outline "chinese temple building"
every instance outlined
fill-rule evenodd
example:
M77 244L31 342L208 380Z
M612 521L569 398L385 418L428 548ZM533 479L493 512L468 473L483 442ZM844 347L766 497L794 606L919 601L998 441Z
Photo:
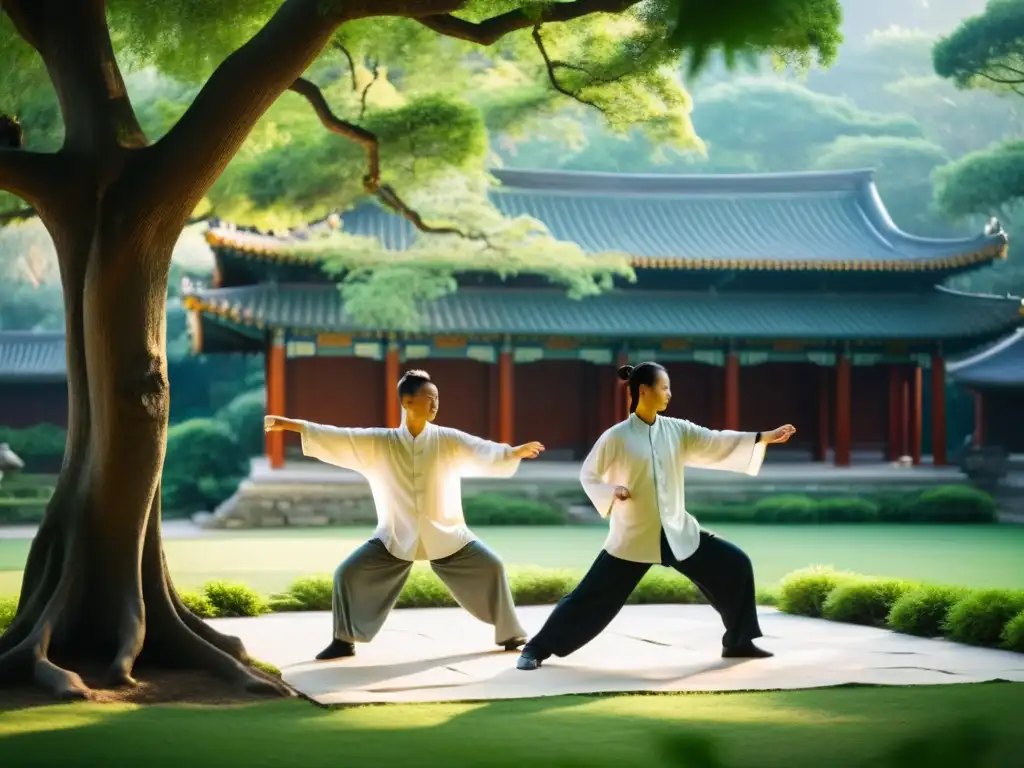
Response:
M972 438L974 445L981 447L988 445L1000 447L1010 453L1024 453L1024 328L1017 331L975 353L949 364L949 378L973 393L975 406L974 428Z
M0 427L20 429L46 423L65 428L67 423L68 405L66 370L65 335L61 332L0 331Z
M791 422L799 429L785 451L846 467L855 457L876 460L929 456L937 466L947 463L946 359L999 339L1022 323L1021 299L969 294L940 287L946 279L1006 257L1008 241L1003 233L960 239L922 239L900 231L890 219L868 171L753 175L679 176L500 170L492 201L505 215L530 215L543 222L555 238L576 242L587 252L627 252L637 276L598 296L575 300L536 275L502 281L491 275L461 274L459 291L421 306L422 322L416 334L362 326L347 315L337 278L288 247L310 237L309 230L276 237L220 225L207 233L217 261L213 284L187 296L195 351L205 353L265 353L268 412L347 426L398 426L397 380L411 366L429 370L443 399L438 422L507 443L537 439L547 445L546 459L581 459L604 429L626 416L626 399L614 368L625 361L659 360L670 372L674 396L668 413L716 428L760 430ZM418 234L409 222L368 201L341 215L343 231L376 237L390 250L406 249ZM269 466L279 469L299 449L293 435L268 436ZM932 445L922 445L926 422Z

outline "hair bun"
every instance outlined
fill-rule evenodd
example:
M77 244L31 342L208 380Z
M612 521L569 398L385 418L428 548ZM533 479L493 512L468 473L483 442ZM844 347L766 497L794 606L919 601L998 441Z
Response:
M628 381L632 374L634 370L634 366L630 365L624 365L618 368L617 373L619 379L624 381Z

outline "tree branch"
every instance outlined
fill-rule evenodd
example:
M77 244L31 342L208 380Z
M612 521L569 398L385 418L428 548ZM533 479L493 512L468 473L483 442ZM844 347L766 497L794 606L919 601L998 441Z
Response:
M347 61L349 68L352 91L356 91L358 87L354 60L351 54L344 45L336 41L333 46L343 54Z
M178 207L171 214L180 223L186 220L252 131L257 121L321 52L337 28L351 13L348 2L326 4L319 0L286 0L259 32L222 62L185 113L164 137L153 146L143 172L165 180L159 190L163 199L174 200Z
M642 0L573 0L569 2L548 3L537 14L521 8L503 13L480 22L473 22L447 14L420 17L416 21L442 35L482 45L491 45L509 33L546 23L565 22L596 13L620 13L637 4Z
M371 131L339 118L333 114L320 89L312 82L304 78L297 78L289 88L307 100L322 123L327 129L358 144L366 151L368 164L367 172L363 178L363 186L366 193L375 197L388 208L410 221L417 230L430 234L453 234L469 239L487 242L486 236L480 233L467 233L456 227L446 226L433 226L426 223L418 212L408 205L389 185L381 183L379 147L379 139Z
M379 68L378 64L375 60L372 66L372 78L364 88L361 94L361 105L359 117L360 119L364 118L367 106L367 98L368 92L374 83L377 82L379 75Z
M9 192L21 198L33 208L38 208L45 204L47 196L54 190L60 158L56 154L32 152L20 149L10 149L0 148L0 190Z
M562 86L557 77L556 72L557 68L585 71L581 68L559 61L555 61L551 59L545 47L541 34L541 25L537 24L533 29L532 36L543 58L550 83L555 90L585 105L591 106L603 114L607 111L596 103Z

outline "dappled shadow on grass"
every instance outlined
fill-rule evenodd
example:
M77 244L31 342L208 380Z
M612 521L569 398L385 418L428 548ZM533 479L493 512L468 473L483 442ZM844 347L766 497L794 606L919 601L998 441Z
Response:
M867 688L751 694L703 694L589 697L578 696L468 704L364 706L325 710L294 701L216 709L190 707L60 706L9 713L0 719L0 755L5 766L91 765L222 766L433 766L622 766L627 764L711 768L847 768L1009 766L1020 753L1016 734L1024 698L1024 684L897 688Z

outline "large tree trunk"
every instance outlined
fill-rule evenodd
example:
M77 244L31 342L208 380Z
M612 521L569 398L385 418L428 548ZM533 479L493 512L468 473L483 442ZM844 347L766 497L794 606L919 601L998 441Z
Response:
M0 639L0 683L33 680L64 699L88 697L84 674L103 687L133 684L135 661L155 666L207 670L252 691L287 693L289 688L250 666L241 641L218 633L183 606L169 578L161 541L159 480L165 451L169 398L166 370L165 317L167 270L175 238L154 238L148 219L126 221L100 214L91 223L54 232L64 285L68 356L69 428L64 464L56 489L29 554L16 620Z

